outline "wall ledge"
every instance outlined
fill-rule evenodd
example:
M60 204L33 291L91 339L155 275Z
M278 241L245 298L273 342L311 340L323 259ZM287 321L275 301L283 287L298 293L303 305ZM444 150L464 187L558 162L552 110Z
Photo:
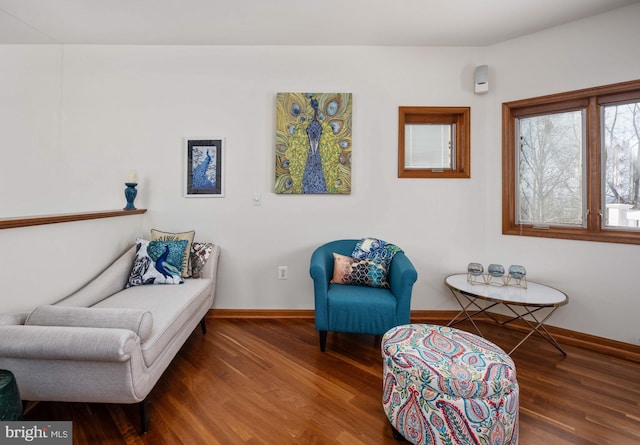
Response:
M110 210L63 214L45 215L21 217L4 218L0 218L0 229L5 229L25 227L40 225L52 224L96 219L144 214L148 209L136 209L134 210Z

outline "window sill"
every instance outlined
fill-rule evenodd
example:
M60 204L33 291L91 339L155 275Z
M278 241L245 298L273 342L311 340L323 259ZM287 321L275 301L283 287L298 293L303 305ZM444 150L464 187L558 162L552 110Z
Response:
M0 229L7 229L50 224L88 220L115 217L126 216L145 213L148 209L137 209L133 210L117 210L99 211L79 213L63 214L22 217L4 218L0 219Z

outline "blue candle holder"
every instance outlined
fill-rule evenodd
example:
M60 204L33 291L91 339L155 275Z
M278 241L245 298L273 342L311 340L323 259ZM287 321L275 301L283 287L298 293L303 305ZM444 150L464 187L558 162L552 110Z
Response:
M137 183L126 182L125 185L128 187L124 191L125 196L127 201L127 205L125 206L123 210L137 210L133 203L137 195L137 188L136 190Z

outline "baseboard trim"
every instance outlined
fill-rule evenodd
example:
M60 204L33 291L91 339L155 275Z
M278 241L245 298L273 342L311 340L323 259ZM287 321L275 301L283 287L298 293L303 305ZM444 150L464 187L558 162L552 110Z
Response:
M568 345L575 346L601 353L618 358L640 363L640 346L557 327L545 325L549 331L561 345ZM314 310L308 309L211 309L207 315L208 319L249 319L267 319L271 318L280 319L314 319ZM418 322L440 324L447 324L459 311L439 310L413 310L411 314L411 322ZM517 321L505 326L505 328L528 332L529 328L522 322ZM503 315L492 313L499 321L505 321L511 317ZM479 320L492 321L487 317L478 317Z
M312 309L305 310L287 309L232 309L210 309L207 315L207 318L216 319L231 319L235 318L242 319L257 319L262 318L267 319L271 318L278 319L288 318L289 319L314 319L314 310Z

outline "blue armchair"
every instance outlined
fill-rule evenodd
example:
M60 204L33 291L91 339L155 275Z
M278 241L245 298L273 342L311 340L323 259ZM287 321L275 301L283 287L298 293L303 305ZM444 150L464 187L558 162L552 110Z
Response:
M329 283L333 275L334 253L350 256L358 240L348 239L329 242L317 248L312 254L310 264L310 274L314 283L315 311L315 327L319 331L321 351L325 351L327 331L382 335L393 327L410 322L410 304L413 285L417 279L417 272L410 260L404 253L396 253L391 262L388 275L389 289L364 286Z

